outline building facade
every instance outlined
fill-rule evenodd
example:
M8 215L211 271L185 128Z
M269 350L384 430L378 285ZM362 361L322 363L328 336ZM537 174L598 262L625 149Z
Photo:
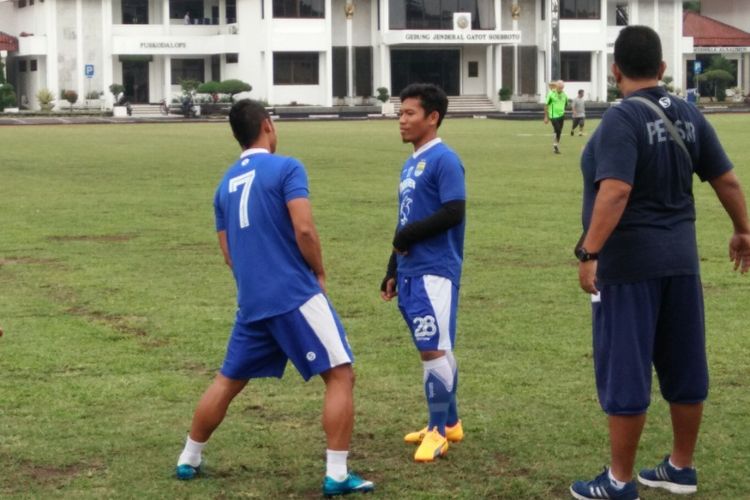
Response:
M103 92L110 101L109 84L122 83L132 103L156 103L179 94L181 79L201 81L239 79L252 84L252 97L277 105L296 104L330 105L368 103L382 86L395 96L408 82L429 81L442 85L449 95L479 95L497 101L499 88L510 88L515 100L542 101L550 79L563 78L571 95L582 88L590 100L606 100L614 39L626 24L645 24L653 27L662 35L665 58L675 81L683 81L682 1L675 0L0 0L0 30L17 37L19 50L8 56L9 81L15 85L21 101L34 108L36 92L43 87L58 95L62 89L74 89L82 99L93 92ZM553 64L552 50L559 50L559 64Z

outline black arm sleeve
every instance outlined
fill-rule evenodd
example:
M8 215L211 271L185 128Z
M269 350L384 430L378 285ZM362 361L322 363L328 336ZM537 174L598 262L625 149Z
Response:
M408 224L400 231L398 231L393 240L393 247L400 251L406 251L411 245L437 235L461 223L465 216L465 200L455 200L445 203L442 207L429 217Z
M396 252L392 252L387 266L386 274L382 281L381 286L381 291L386 292L386 284L388 280L396 277L397 267L397 257L395 253Z

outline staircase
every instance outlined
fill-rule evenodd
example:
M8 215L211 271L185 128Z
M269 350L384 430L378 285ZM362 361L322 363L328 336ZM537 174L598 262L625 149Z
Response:
M132 104L132 117L146 117L161 116L160 107L158 104Z
M464 95L460 96L449 96L448 114L476 115L480 115L488 113L497 113L498 109L490 99L484 95ZM394 103L395 112L398 114L400 107L400 99L397 97L391 97L390 102Z

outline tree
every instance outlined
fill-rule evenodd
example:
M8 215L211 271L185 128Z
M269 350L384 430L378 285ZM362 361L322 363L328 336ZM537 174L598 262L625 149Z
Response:
M726 97L726 90L729 85L736 80L735 69L731 62L722 55L717 55L712 58L707 70L695 78L700 82L707 82L713 91L714 97L719 101L724 101Z
M700 13L701 9L701 4L700 0L696 0L698 1L684 1L683 3L683 7L684 11L689 11L697 13Z
M4 65L2 61L0 61L0 111L4 111L4 109L10 107L14 107L16 103L16 97L14 87L10 84L6 82L4 75Z
M219 93L234 95L243 92L248 92L252 90L252 86L249 84L240 80L234 79L229 79L221 82L219 86Z

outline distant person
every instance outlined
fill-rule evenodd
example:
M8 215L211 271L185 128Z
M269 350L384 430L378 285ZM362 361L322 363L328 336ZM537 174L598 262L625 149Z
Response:
M431 462L447 453L449 442L462 441L464 433L458 414L456 397L458 382L457 364L453 352L455 343L458 294L462 269L466 197L464 168L458 155L441 141L437 133L448 107L448 99L444 91L437 85L418 83L407 86L400 94L401 103L399 123L402 142L412 144L414 150L400 170L399 195L399 215L386 273L381 285L381 298L388 302L398 295L398 306L409 329L423 365L423 383L429 417L427 426L404 437L407 443L418 445L414 457L416 462Z
M191 24L191 20L190 13L188 12L186 12L184 18L184 23L185 25L189 25Z
M634 500L639 497L633 474L636 454L650 401L653 368L657 373L661 395L669 404L672 427L672 449L659 465L641 470L636 479L644 485L684 494L696 492L698 484L694 455L708 387L708 371L705 343L704 308L695 226L696 210L692 186L694 173L703 181L708 181L731 219L734 231L728 243L729 257L742 274L750 270L750 229L745 198L731 164L712 127L696 107L666 92L658 83L665 71L659 35L646 26L627 26L619 33L614 46L613 75L624 97L621 104L607 110L584 150L581 163L584 183L582 219L585 233L577 249L580 288L591 295L593 318L593 354L596 385L600 405L608 417L611 465L591 481L577 481L569 488L574 498ZM722 468L743 468L742 464L725 463Z
M573 120L572 123L571 136L573 136L577 127L579 130L578 135L582 137L585 123L585 107L584 90L580 89L578 92L577 97L572 100L572 116Z
M236 280L238 307L223 366L198 403L184 449L177 462L176 475L180 480L194 479L201 471L203 447L224 418L229 405L252 378L281 377L290 359L305 381L319 374L326 385L322 421L327 441L327 463L323 486L324 496L373 491L374 484L347 470L347 458L354 421L352 354L340 319L326 296L326 278L318 235L313 219L309 200L307 175L301 163L295 159L274 154L277 142L276 128L264 107L256 101L242 100L231 106L229 121L235 138L242 149L241 157L227 170L217 189L214 201L216 226L221 251Z
M564 123L565 113L568 103L568 98L564 91L564 82L559 80L550 85L551 89L546 98L544 109L544 124L552 123L554 133L553 152L556 154L560 154L559 144Z

